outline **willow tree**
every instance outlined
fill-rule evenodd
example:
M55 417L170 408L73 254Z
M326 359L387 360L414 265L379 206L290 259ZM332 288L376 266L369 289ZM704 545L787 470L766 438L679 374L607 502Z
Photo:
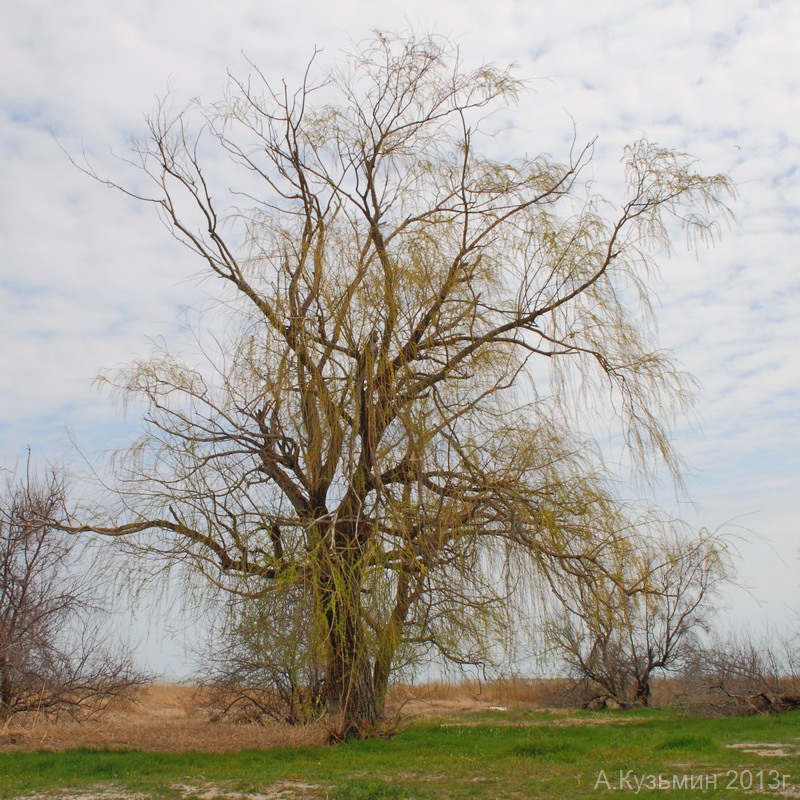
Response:
M589 194L582 173L592 158L591 144L559 164L546 155L499 162L481 153L488 114L517 101L525 87L506 70L488 64L469 71L445 39L375 35L317 80L315 58L296 92L257 73L244 81L232 80L221 102L170 114L163 104L149 122L149 138L135 145L136 162L154 182L153 195L134 194L157 208L167 226L231 292L223 292L235 323L201 370L162 350L105 378L126 397L143 399L148 408L142 440L118 459L119 514L82 527L125 538L169 558L191 560L214 582L257 597L301 583L313 599L313 637L324 647L326 703L341 718L341 736L369 736L379 726L390 672L402 653L426 648L458 662L479 662L493 633L507 624L508 599L524 584L561 581L603 566L602 553L627 539L626 517L610 492L599 455L572 413L576 399L602 395L621 422L630 451L642 467L658 459L677 471L665 424L688 396L687 382L666 354L654 350L646 315L651 245L664 245L673 218L700 237L712 235L732 186L724 175L702 176L686 157L641 140L623 154L629 194L614 207ZM230 159L230 171L215 183L201 163L212 144Z

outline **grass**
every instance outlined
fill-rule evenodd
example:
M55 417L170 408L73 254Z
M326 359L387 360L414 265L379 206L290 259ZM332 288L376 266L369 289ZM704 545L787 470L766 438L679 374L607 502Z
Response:
M444 714L439 720L420 720L390 740L374 740L333 747L299 747L218 752L149 752L123 749L17 750L0 754L0 798L49 794L61 798L156 798L168 800L231 798L250 800L476 800L664 796L664 791L647 791L648 775L676 784L669 797L800 797L794 782L800 782L800 712L767 717L713 719L688 716L674 710L625 712L570 712L515 709L505 712L466 712Z

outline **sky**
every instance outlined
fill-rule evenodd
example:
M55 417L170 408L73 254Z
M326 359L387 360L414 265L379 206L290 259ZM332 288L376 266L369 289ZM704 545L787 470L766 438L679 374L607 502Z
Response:
M152 338L176 339L182 330L185 308L203 306L211 287L196 280L199 266L160 226L152 210L87 178L69 160L87 157L103 173L115 175L157 98L173 91L179 101L219 99L228 73L247 75L250 61L269 77L295 83L316 47L329 60L374 29L436 31L458 43L466 65L513 63L532 88L517 107L511 144L523 151L565 157L574 132L581 143L596 138L592 175L598 190L619 184L622 147L643 136L696 157L703 172L726 172L737 184L736 223L714 248L688 252L679 240L673 252L658 256L662 274L656 287L660 345L671 350L699 382L695 416L675 426L675 444L687 460L689 501L664 492L660 498L671 511L711 530L723 525L739 536L739 580L748 590L731 590L720 602L733 624L782 625L795 620L800 606L800 268L800 71L792 54L800 33L800 4L795 0L562 0L418 0L382 5L362 0L277 2L273 0L115 0L28 0L0 4L0 67L5 77L0 102L0 464L12 468L30 446L37 461L75 459L76 447L91 455L119 445L138 427L135 412L127 415L92 383L96 375L148 350ZM155 667L174 668L179 651L161 644Z

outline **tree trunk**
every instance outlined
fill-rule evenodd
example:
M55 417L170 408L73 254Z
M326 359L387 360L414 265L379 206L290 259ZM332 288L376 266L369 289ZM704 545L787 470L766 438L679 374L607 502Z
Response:
M379 711L383 713L388 689L389 679L396 652L402 640L402 634L411 606L420 596L423 584L422 575L416 564L412 561L398 572L395 604L385 626L378 637L378 643L373 672L373 682Z
M0 719L6 720L11 714L11 709L14 699L14 692L12 684L11 671L5 656L0 659Z
M645 707L649 706L651 691L649 676L637 680L635 696L635 702L640 705Z
M328 615L329 624L325 681L326 706L329 714L337 720L337 727L331 737L340 740L369 738L378 734L381 715L373 683L365 632L357 608L353 609L347 605L339 607L338 613Z
M365 626L361 604L363 569L358 556L361 549L354 545L355 537L342 537L339 541L340 546L321 564L318 585L319 618L324 620L326 657L324 685L326 707L329 715L337 720L337 727L331 737L340 740L369 738L378 734L382 710L378 705L372 678L369 639Z

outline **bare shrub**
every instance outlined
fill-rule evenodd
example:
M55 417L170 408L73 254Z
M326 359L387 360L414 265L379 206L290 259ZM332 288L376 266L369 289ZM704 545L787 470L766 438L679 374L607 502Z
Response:
M580 580L559 595L560 605L547 624L546 635L557 657L575 681L571 694L588 708L607 708L651 705L654 678L679 671L697 648L697 634L705 630L713 607L711 601L719 585L731 576L731 564L725 539L704 532L695 537L682 530L674 530L666 536L646 543L633 550L619 564L607 564L591 582Z
M38 480L27 474L22 480L10 474L0 495L0 719L17 713L34 711L79 713L100 710L109 700L126 694L131 688L142 684L144 676L135 670L131 653L122 647L111 645L99 620L97 579L80 560L76 539L54 528L49 522L67 519L65 484L61 475L53 469L44 480Z
M281 722L293 725L310 723L325 712L322 647L315 645L309 632L313 627L311 618L313 600L301 584L286 584L279 595L272 593L255 599L235 597L229 601L222 626L215 640L208 648L198 675L204 688L213 719L227 718L239 722Z
M695 647L683 670L684 703L720 714L752 714L777 713L800 708L800 643L797 633L791 632L780 634L768 631L759 636L746 633L715 639L710 644Z

